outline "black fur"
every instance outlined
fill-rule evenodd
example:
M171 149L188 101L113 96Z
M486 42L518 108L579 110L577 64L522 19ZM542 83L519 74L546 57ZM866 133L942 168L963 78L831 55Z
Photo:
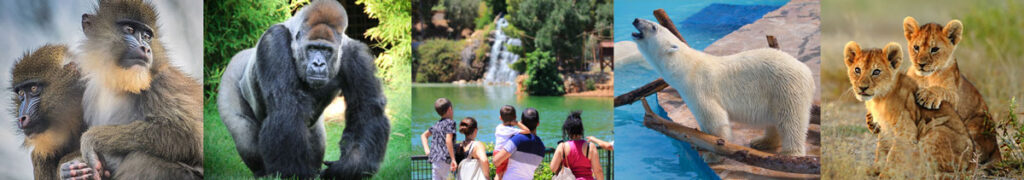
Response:
M256 103L265 108L266 118L255 120L259 122L258 144L260 159L246 161L263 161L248 163L255 174L279 174L283 177L312 178L318 172L324 156L323 140L312 127L324 110L339 93L344 93L347 110L345 114L346 126L340 145L342 157L337 161L327 163L329 167L323 174L322 179L337 179L362 178L372 176L377 170L383 158L390 131L389 121L384 113L386 102L379 79L375 77L374 57L370 54L366 45L353 39L344 40L339 73L328 84L316 89L311 89L303 83L297 71L290 46L292 39L288 30L282 25L275 25L266 31L256 48L256 76L260 96ZM258 164L264 167L255 167L251 164Z

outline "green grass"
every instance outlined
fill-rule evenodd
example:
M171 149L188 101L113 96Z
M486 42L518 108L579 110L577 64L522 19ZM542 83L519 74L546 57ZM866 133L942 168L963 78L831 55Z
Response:
M204 161L205 177L212 179L237 179L242 178L249 179L253 178L251 173L241 160L235 148L234 141L224 125L220 120L219 114L216 109L216 102L209 101L204 107ZM406 133L410 131L409 106L409 92L407 88L397 88L386 91L388 102L387 112L391 122L391 133L385 157L378 172L372 179L403 179L409 177L410 167L410 136ZM326 125L327 135L325 161L337 160L340 154L337 142L339 141L344 127L344 123L328 121Z

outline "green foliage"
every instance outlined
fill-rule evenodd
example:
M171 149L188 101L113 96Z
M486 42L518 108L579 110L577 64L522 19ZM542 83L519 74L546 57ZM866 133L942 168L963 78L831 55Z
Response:
M608 2L593 0L567 1L532 0L508 0L508 8L509 15L506 19L520 29L521 36L530 40L524 40L524 47L526 52L531 52L535 50L551 51L554 57L570 67L581 67L583 62L581 56L584 52L587 35L597 30L597 22L602 22L603 29L610 29L613 10ZM610 35L610 30L606 30Z
M233 0L223 0L219 1L204 1L204 41L204 79L205 99L212 100L216 98L216 89L224 69L234 54L244 49L252 47L265 29L290 17L290 11L295 7L284 1L255 1Z
M585 87L587 91L595 90L596 88L596 84L594 79L586 79L584 83L585 83Z
M412 7L410 0L360 0L355 2L366 5L365 13L371 17L379 20L379 26L369 29L364 33L370 40L380 41L375 46L386 50L378 54L375 62L378 69L377 76L380 77L388 88L407 88L410 83L411 61L411 16L410 12Z
M456 74L455 72L460 59L460 52L463 48L464 44L459 41L443 39L430 39L423 42L417 49L417 58L418 62L416 82L449 82L454 80Z
M444 0L444 5L446 8L446 18L449 20L448 25L454 29L458 32L464 29L473 29L475 25L475 20L477 17L480 4L479 0Z
M475 27L479 28L487 26L487 25L492 23L494 19L494 15L493 12L487 4L484 4L479 6L477 11L478 11L479 16L474 20L475 24Z
M558 71L556 60L550 56L550 53L543 51L535 51L525 55L527 56L518 60L524 62L526 67L525 73L528 77L524 80L523 84L527 93L531 95L552 96L561 95L565 94L563 82L563 79Z

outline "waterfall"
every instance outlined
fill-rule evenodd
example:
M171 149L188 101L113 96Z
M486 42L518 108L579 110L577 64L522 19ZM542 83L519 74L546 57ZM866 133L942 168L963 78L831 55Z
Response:
M518 55L511 52L507 51L506 46L521 46L521 40L507 37L502 30L503 28L508 26L508 22L502 17L495 22L495 28L493 32L494 36L494 41L491 46L490 61L483 79L484 83L505 83L510 84L514 82L518 73L508 66L519 59Z

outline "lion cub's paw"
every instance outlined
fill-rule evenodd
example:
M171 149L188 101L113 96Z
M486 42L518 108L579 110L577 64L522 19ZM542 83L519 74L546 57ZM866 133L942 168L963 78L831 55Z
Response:
M880 128L879 128L877 123L873 121L873 117L872 114L868 113L866 115L866 123L869 130L871 132L874 134L878 134L880 132Z
M916 99L917 104L922 106L927 109L938 109L940 106L942 101L944 100L941 95L930 88L922 88L915 93Z

